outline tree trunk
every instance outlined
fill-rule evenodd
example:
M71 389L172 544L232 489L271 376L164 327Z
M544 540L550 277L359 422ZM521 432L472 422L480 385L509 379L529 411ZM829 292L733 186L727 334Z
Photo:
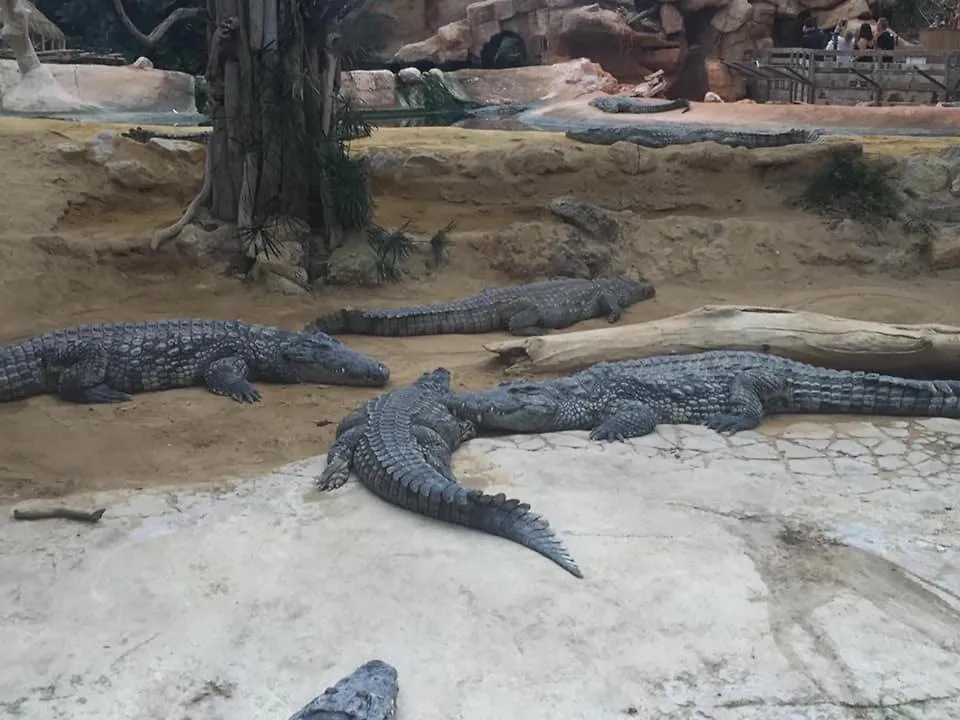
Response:
M30 6L22 0L0 0L0 11L4 24L0 37L13 50L21 75L21 82L5 94L2 100L3 108L10 111L38 111L57 112L94 109L90 104L82 102L65 91L53 77L48 67L40 63L29 34Z
M941 325L909 325L878 323L809 312L760 307L704 306L687 313L653 321L616 327L511 340L484 345L485 350L498 354L503 361L517 363L509 372L575 372L602 361L619 361L659 355L729 349L763 351L822 366L843 369L871 371L913 376L922 375L960 377L960 327Z
M345 230L366 225L370 219L369 189L365 173L345 155L339 94L338 21L349 8L352 0L208 0L209 34L207 76L213 132L208 148L207 181L201 198L215 220L236 225L238 243L251 259L282 252L284 239L278 228L299 228L308 259L338 244ZM176 234L195 209L196 202L178 224L154 235L153 247Z

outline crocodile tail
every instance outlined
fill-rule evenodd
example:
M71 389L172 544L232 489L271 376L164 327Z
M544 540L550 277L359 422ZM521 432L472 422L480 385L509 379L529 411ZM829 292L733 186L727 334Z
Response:
M515 499L509 499L502 493L491 495L472 491L469 497L472 508L469 518L470 527L514 541L548 558L578 578L583 578L582 572L563 543L555 534L546 519L530 511L530 506Z
M360 333L369 332L370 320L365 317L363 310L341 309L322 316L302 328L304 332L321 332L333 335L338 334Z

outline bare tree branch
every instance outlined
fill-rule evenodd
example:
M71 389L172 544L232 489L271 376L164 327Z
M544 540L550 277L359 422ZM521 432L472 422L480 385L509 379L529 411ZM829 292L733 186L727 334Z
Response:
M206 13L206 9L201 7L191 8L178 8L173 11L148 35L139 30L126 13L122 0L113 0L114 7L123 25L138 41L149 49L153 49L166 33L177 23L183 20L201 16Z

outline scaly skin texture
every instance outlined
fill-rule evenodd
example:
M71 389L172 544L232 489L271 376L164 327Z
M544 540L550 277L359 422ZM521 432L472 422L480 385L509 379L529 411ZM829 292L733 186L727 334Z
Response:
M480 530L512 540L547 557L577 577L583 575L546 520L531 512L529 505L501 494L493 496L459 486L450 469L450 460L453 450L476 433L472 422L459 420L445 406L450 394L450 373L440 368L422 376L410 386L383 394L350 413L338 427L337 438L328 455L328 464L317 483L319 489L327 490L342 486L352 469L366 487L387 501L428 517Z
M590 101L590 105L604 112L611 113L647 114L666 112L681 109L684 114L690 110L690 101L685 99L677 99L665 101L661 100L652 102L648 100L638 98L621 96L597 97Z
M279 383L309 383L383 387L389 379L389 369L377 360L348 348L337 340L321 333L295 332L238 321L188 319L73 326L49 332L0 348L0 401L9 401L52 392L64 400L80 403L108 403L129 401L130 394L204 385L212 392L242 402L257 402L261 395L250 383L251 379Z
M820 132L809 130L791 130L783 132L763 133L744 132L733 129L685 127L675 125L670 127L659 128L624 126L591 128L583 130L566 132L566 137L586 144L609 145L622 141L634 143L649 148L662 148L674 145L684 145L702 142L714 142L732 147L758 148L765 147L774 147L815 142L820 138Z
M625 307L654 296L655 290L651 284L616 276L595 279L559 278L515 287L489 288L475 296L446 303L378 310L342 310L319 318L304 329L335 334L361 334L387 336L400 336L507 331L519 336L542 335L553 329L562 329L584 320L605 315L611 324L619 320Z
M719 432L730 433L756 428L767 415L782 413L836 413L960 417L960 381L946 380L924 381L870 373L832 370L756 352L717 351L687 355L663 356L624 362L602 363L565 378L540 381L515 381L487 391L451 394L447 405L459 416L476 424L478 430L538 433L571 430L589 430L591 439L611 441L647 435L660 423L705 425Z
M372 660L359 667L352 673L318 696L289 718L289 720L392 720L396 717L397 698L399 690L397 670L393 666L381 660Z

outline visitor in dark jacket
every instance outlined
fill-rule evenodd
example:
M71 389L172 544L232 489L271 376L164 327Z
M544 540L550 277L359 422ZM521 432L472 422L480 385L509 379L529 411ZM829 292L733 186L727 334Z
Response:
M824 50L828 39L818 25L816 20L812 15L804 20L801 42L800 46L805 49L818 50Z

